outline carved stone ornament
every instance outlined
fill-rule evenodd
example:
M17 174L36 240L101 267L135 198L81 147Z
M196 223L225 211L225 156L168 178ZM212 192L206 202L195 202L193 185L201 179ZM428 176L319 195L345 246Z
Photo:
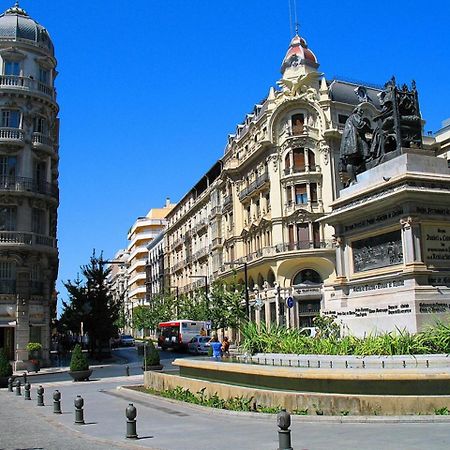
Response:
M320 152L322 155L323 161L325 165L328 165L329 161L330 153L330 148L326 141L320 141L319 145L320 151Z
M323 74L319 72L311 72L307 74L303 74L299 75L296 79L292 80L288 79L282 79L276 82L282 89L282 91L286 96L293 97L299 96L301 95L306 96L310 96L313 94L307 89L312 86L312 84L320 79ZM317 92L313 88L314 96L317 96Z
M9 195L0 195L0 205L21 205L22 203L22 201L15 196Z
M415 221L415 219L409 216L406 218L404 218L400 219L400 223L404 230L410 229Z

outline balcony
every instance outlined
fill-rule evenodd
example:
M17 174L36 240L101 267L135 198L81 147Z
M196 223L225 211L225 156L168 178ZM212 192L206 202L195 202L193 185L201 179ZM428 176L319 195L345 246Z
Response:
M321 172L321 167L318 165L305 165L307 166L297 167L293 167L284 169L284 174L285 176L298 174L313 173L317 173Z
M215 206L213 207L212 207L210 212L209 214L209 218L212 218L221 213L221 207L219 206Z
M246 197L250 195L262 186L269 180L269 176L268 172L264 172L264 173L257 177L256 180L251 183L239 193L239 198L241 201Z
M301 126L299 125L293 127L288 130L288 139L290 138L294 138L302 136L306 136L318 138L319 136L319 131L317 128L306 125Z
M47 247L56 248L56 238L48 236L31 233L18 232L14 231L0 231L0 245L27 245L34 246L34 245Z
M206 248L203 248L194 253L193 258L193 260L197 260L202 258L208 255L209 251L208 247L204 247Z
M10 176L4 176L0 178L0 191L30 192L32 192L57 198L58 198L58 187L50 183L45 182L41 181L37 181L31 178L20 177Z
M330 249L334 248L334 244L333 240L315 241L306 240L308 241L301 241L290 243L276 245L276 253L304 250L317 249Z
M177 263L172 266L172 272L176 272L184 267L185 263L184 261L181 261Z
M32 136L32 144L33 148L37 149L41 149L49 151L53 151L54 147L54 142L52 138L44 134L36 132L34 132Z
M222 209L222 213L227 210L231 209L232 205L232 196L230 195L223 197Z
M192 231L193 234L198 233L208 226L208 220L206 219L201 219L200 221L193 226Z
M43 83L28 77L17 76L11 75L0 75L0 87L4 90L9 88L37 94L42 95L54 101L56 96L54 88Z
M21 146L24 145L24 133L22 129L16 128L0 127L0 144L17 145Z
M184 242L184 237L180 237L176 239L175 239L172 244L171 249L173 250L181 246Z

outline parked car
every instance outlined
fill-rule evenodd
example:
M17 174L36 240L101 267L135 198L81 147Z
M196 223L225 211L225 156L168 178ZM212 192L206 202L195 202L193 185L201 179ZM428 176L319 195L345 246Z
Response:
M204 336L199 335L195 336L189 341L188 346L188 351L189 353L198 354L206 354L208 353L210 337L208 336Z
M313 338L317 336L319 333L319 329L316 327L304 327L300 329L299 332L301 335Z
M130 335L122 335L120 336L119 345L122 346L134 346L135 344L135 339Z

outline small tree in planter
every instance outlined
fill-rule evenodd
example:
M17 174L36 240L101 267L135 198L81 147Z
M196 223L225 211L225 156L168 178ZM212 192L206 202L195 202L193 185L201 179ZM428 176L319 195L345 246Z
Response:
M71 359L69 375L76 381L88 381L92 371L89 367L88 361L86 357L82 352L81 346L78 343L74 348Z
M148 341L144 355L143 366L143 370L160 370L164 367L160 363L160 358L159 353L155 347L152 341Z
M12 367L3 349L0 349L0 387L6 387L8 384L8 378L11 377L13 372Z

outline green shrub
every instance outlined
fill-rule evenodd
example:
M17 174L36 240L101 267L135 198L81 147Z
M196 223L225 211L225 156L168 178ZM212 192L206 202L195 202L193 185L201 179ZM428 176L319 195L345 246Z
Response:
M29 353L36 352L38 352L42 350L42 345L39 343L31 342L27 344L26 349Z
M78 343L73 350L70 365L70 371L82 371L87 370L89 369L89 365L86 357L82 352L81 346Z
M144 366L144 367L155 366L160 364L160 356L152 341L148 341L146 349L146 356L143 362Z
M0 349L0 376L3 377L9 377L11 376L13 372L12 367L3 349Z

